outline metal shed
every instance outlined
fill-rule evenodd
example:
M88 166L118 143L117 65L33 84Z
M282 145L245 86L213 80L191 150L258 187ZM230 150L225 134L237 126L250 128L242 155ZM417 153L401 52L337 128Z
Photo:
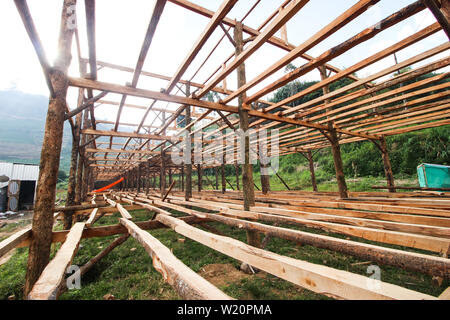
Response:
M0 212L3 212L7 210L16 211L23 209L29 209L33 206L34 202L37 183L39 175L39 166L27 164L0 162L0 176L4 175L8 177L9 181L5 183L0 183Z

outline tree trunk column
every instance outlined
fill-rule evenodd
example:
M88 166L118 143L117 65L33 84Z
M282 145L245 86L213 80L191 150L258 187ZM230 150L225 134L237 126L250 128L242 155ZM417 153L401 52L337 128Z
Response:
M185 163L186 179L185 184L186 182L185 189L185 201L189 201L192 196L192 147L191 130L190 126L186 131L186 136ZM191 122L191 106L186 106L185 110L186 114L185 117L185 125L188 126ZM186 96L189 97L190 95L190 85L188 82L186 85Z
M138 165L137 170L137 193L140 193L141 189L141 167L142 166Z
M313 189L314 192L318 192L318 190L315 173L313 157L312 153L309 149L307 153L307 158L309 163L309 167L311 176L311 181Z
M164 149L166 144L164 142L161 146L161 166L160 181L160 185L161 197L162 199L165 195L166 187L166 178L165 157L165 153ZM164 111L162 113L162 126L164 126L166 121L166 115ZM164 130L161 134L165 135L166 130Z
M267 164L263 164L260 159L260 166L261 182L262 190L263 194L268 194L268 193L270 190L270 182L269 169L269 165Z
M72 129L73 134L71 156L71 165L69 173L68 185L67 192L67 198L66 205L71 206L75 205L76 199L76 191L77 169L79 165L78 162L79 149L80 139L80 132L81 120L82 113L77 113L75 121L75 125ZM64 213L64 229L67 230L71 228L72 224L72 219L73 211L68 211ZM83 102L83 89L79 89L79 94L77 106L81 106Z
M387 184L389 192L393 193L396 192L394 178L391 164L387 146L385 137L383 135L380 139L380 148L381 150L384 167L385 175L387 180Z
M54 92L54 96L50 97L40 161L40 169L36 195L36 200L34 210L32 228L32 237L29 252L26 277L24 291L24 296L27 297L32 288L49 261L52 238L53 218L57 179L63 135L66 105L66 98L68 87L67 71L69 67L71 59L70 51L72 42L73 30L67 28L68 15L67 11L68 7L76 4L76 0L68 1L66 0L63 5L63 10L61 20L61 25L59 39L59 52L55 67L50 73L50 80Z
M223 143L222 152L222 163L220 168L221 172L221 187L222 194L225 194L226 190L226 178L225 174L226 154L226 142L224 139ZM225 137L226 132L224 129L221 134Z
M219 190L219 175L218 168L216 167L214 168L215 174L215 189L218 190Z
M333 157L334 161L335 169L340 198L345 199L343 198L348 198L348 189L346 183L343 166L339 141L336 130L330 122L329 124L329 139L331 143Z
M198 192L200 193L202 190L202 168L200 164L197 165L198 182Z
M255 200L253 176L253 167L250 161L250 136L245 135L245 160L242 171L244 206L244 210L249 211L251 207L255 205ZM248 114L243 105L246 98L245 92L238 96L238 109L240 121L240 129L245 133L249 130L249 123ZM242 23L238 22L237 23L234 30L234 38L236 45L236 50L235 55L238 56L243 52L243 27ZM247 241L250 246L261 247L260 237L258 232L247 230ZM237 75L238 89L245 85L246 81L245 69L245 65L243 62L237 69Z
M181 169L181 174L180 172L181 178L181 184L180 189L183 193L185 189L184 174L184 166L182 166Z

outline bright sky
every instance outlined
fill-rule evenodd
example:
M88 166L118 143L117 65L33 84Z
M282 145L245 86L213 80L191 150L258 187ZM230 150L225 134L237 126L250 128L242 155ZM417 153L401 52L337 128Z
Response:
M154 0L96 0L97 60L134 68L151 15ZM0 43L4 44L0 54L0 89L15 88L25 92L48 95L48 90L36 55L12 0L0 1ZM172 76L208 22L207 18L188 11L169 2L165 8L146 60L143 70ZM287 25L289 43L299 45L357 2L357 0L311 0ZM362 44L330 62L335 67L346 68L437 21L429 11L425 11L381 33L373 39ZM414 2L414 0L381 0L378 4L311 50L308 54L317 56L398 10ZM44 6L42 0L28 0L29 7L49 61L53 62L56 55L62 0L46 0ZM246 62L247 80L253 79L265 68L284 56L287 52L266 44ZM209 76L234 50L226 37L219 48L193 81L203 83ZM400 62L449 40L442 31L402 51L397 55ZM284 0L263 0L246 20L246 24L256 29ZM218 28L182 78L189 79L224 32ZM99 80L123 85L131 81L133 74L103 69L99 71ZM88 57L84 7L84 1L78 1L77 11L83 58ZM240 20L253 4L255 0L240 0L227 17ZM365 77L394 64L394 57L389 57L359 72L358 77ZM102 105L96 109L97 118L115 122L117 107ZM142 76L137 87L157 91L168 83ZM122 114L121 122L140 123L143 111L126 108ZM217 10L223 0L191 0L195 3L212 10ZM285 73L281 70L251 90L251 94L277 79ZM79 77L75 45L70 75ZM71 108L75 108L77 90L71 88L68 100ZM149 100L128 97L127 102L145 106L149 105ZM236 73L232 73L227 80L228 88L236 88ZM312 72L299 80L319 80L319 72ZM109 94L106 99L120 102L120 95ZM428 63L448 54L444 53L420 64ZM306 62L298 58L294 63L298 67ZM150 123L156 115L151 114L146 122ZM166 107L166 103L158 102L157 107ZM237 105L234 100L230 105Z

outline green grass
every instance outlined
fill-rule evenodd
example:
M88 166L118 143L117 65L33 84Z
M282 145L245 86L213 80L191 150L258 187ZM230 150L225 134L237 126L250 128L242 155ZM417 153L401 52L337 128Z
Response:
M291 190L313 191L309 169L302 168L298 168L292 172L282 170L278 173ZM346 177L347 186L349 190L355 192L378 191L384 190L375 190L370 187L375 186L380 186L387 185L385 176L377 177L367 176L365 177ZM334 175L329 174L319 168L315 173L319 191L336 192L338 191L336 180ZM396 178L398 185L412 187L418 187L417 176L401 175L397 175ZM280 179L275 175L270 175L270 187L272 191L286 191L287 189ZM209 176L203 179L203 189L207 190L211 190L215 188L215 176ZM253 171L253 179L257 187L261 190L261 180L260 173ZM236 191L236 175L227 176L228 181ZM198 179L196 174L193 174L193 181L194 191L196 188ZM240 176L240 186L242 190L242 173ZM219 177L219 188L221 188L220 175ZM214 184L214 188L208 182L208 180ZM408 192L408 190L399 190L399 192ZM230 185L227 183L227 189L230 189Z
M151 259L144 249L137 241L130 237L125 243L115 249L95 266L82 278L80 290L71 290L61 295L60 299L103 299L104 294L112 294L117 299L179 299L177 293L165 282L160 274L153 268ZM219 288L235 299L327 299L325 297L299 287L271 275L263 274L233 281ZM367 276L367 265L354 265L365 261L332 251L317 248L310 246L299 246L289 241L272 238L265 249L279 254ZM210 264L229 264L239 269L240 262L189 239L184 242L177 241L183 237L168 229L152 230L150 233L171 249L175 256L197 273L203 267ZM17 249L10 261L0 267L0 299L5 299L13 293L17 299L21 299L27 260L27 248ZM437 296L450 285L450 281L445 281L441 288L433 287L429 276L388 266L381 266L381 276L383 281L391 283L417 291ZM81 266L87 262L118 236L100 238L83 239L73 264ZM230 227L217 223L210 224L229 236L242 241L246 239L245 231ZM145 210L131 212L136 221L147 221L153 215ZM102 218L97 225L116 224L119 215ZM289 226L281 226L321 234L327 234L319 230ZM52 256L56 251L59 246L52 245ZM386 245L388 247L406 249L398 246ZM337 237L346 238L345 236L332 234ZM358 240L367 243L374 242Z

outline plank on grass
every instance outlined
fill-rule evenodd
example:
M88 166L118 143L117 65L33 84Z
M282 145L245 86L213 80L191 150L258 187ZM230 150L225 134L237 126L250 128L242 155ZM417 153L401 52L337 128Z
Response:
M129 232L136 240L142 244L153 260L153 265L158 272L162 274L163 278L176 290L181 297L185 299L196 300L200 299L227 300L232 299L185 265L173 255L169 249L147 232L141 229L131 221L121 218L120 223L127 228Z
M283 279L291 282L314 292L341 299L367 300L376 299L421 300L428 299L436 300L435 297L417 292L384 282L376 281L377 286L369 286L371 279L360 275L283 256L250 246L240 241L227 237L212 234L191 226L178 219L169 216L159 215L156 220L170 227L176 232L236 259L240 260Z
M98 208L95 208L91 213L88 220L87 219L86 226L89 227L92 225L92 224L98 212Z
M77 251L83 232L86 223L78 222L71 229L65 241L54 258L46 267L35 284L28 296L28 300L54 300L57 298L59 290L64 279L66 269L70 264Z
M390 265L409 270L446 278L450 278L450 260L445 258L394 249L347 240L295 230L271 226L264 224L232 218L186 209L186 213L190 214L197 217L205 217L208 219L245 230L249 229L263 233L267 235L300 243L347 254L376 263ZM280 220L269 218L259 218L269 222L284 223ZM251 212L241 211L248 214L240 216L246 218L255 218ZM196 205L192 202L185 205ZM182 209L177 210L182 212Z
M117 203L117 208L122 216L123 218L128 219L132 219L132 216L131 215L121 204Z
M31 227L26 228L15 233L9 237L4 240L0 242L0 258L13 249L20 246L22 243L31 239ZM60 213L61 212L56 212L53 216L54 220L57 218Z
M31 237L31 227L25 229L15 233L9 237L4 240L0 242L0 257L1 257L13 249L17 247L21 243Z

